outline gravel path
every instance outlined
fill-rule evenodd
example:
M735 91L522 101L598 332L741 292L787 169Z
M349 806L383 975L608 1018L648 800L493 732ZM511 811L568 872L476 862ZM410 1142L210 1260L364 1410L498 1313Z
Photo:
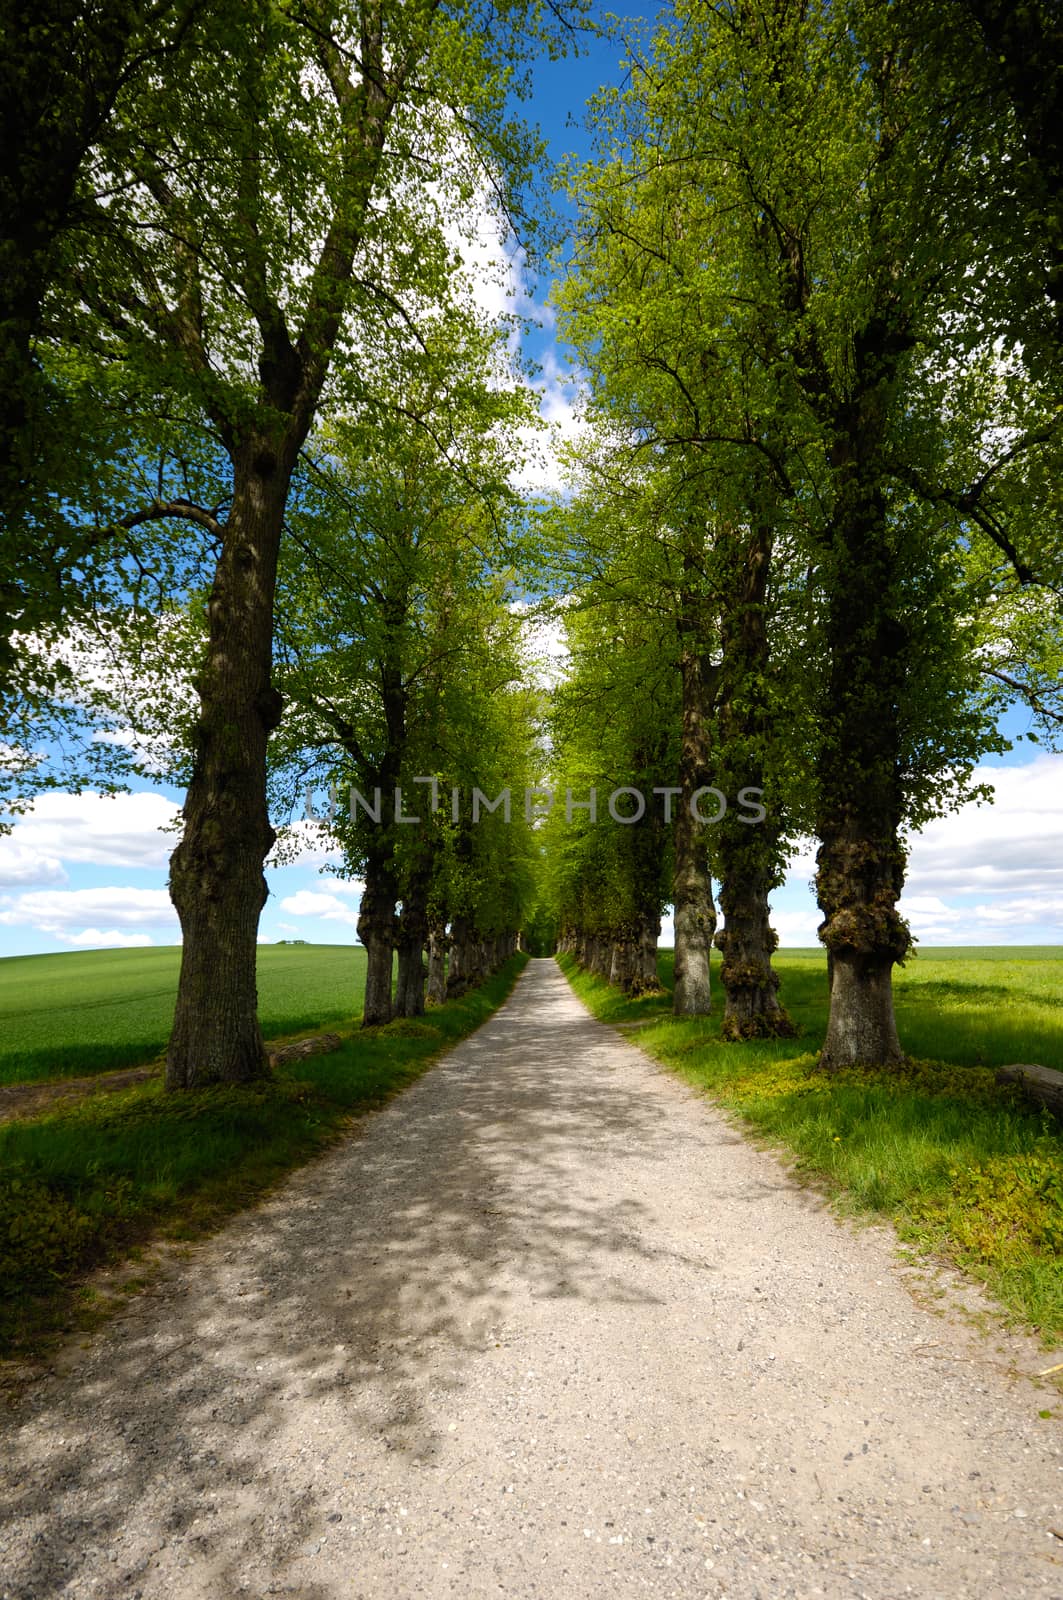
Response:
M1063 1518L1057 1424L1036 1417L1052 1396L1006 1371L1011 1360L1048 1363L1031 1348L976 1334L952 1312L934 1313L915 1302L886 1230L843 1226L702 1100L585 1012L552 962L537 961L493 1019L349 1140L169 1270L157 1288L25 1395L0 1435L0 1594L10 1600L95 1596L126 1600L215 1600L279 1594L306 1600L481 1600L621 1600L641 1596L782 1600L786 1596L1015 1600L1063 1593Z

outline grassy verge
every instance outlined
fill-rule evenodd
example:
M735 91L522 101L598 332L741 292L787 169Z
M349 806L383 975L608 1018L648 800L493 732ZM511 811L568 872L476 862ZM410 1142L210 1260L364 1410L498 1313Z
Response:
M263 1194L273 1183L335 1139L355 1115L376 1108L419 1076L438 1055L477 1028L505 999L528 958L516 955L485 985L418 1018L356 1033L335 1053L290 1063L270 1081L247 1088L218 1088L167 1096L157 1081L85 1101L53 1114L0 1126L0 1350L22 1351L78 1320L77 1281L89 1266L129 1251L149 1237L193 1239Z
M795 1156L798 1170L822 1182L842 1211L891 1218L903 1239L945 1257L983 1281L1012 1318L1036 1329L1049 1346L1063 1340L1063 1127L1046 1113L1037 1112L995 1081L993 1067L1016 1059L1063 1067L1063 1011L1059 999L1060 958L1001 961L964 951L961 958L929 951L898 985L898 1014L902 1038L915 1057L901 1073L859 1072L828 1078L815 1068L826 1019L826 991L822 957L784 952L777 958L784 1000L802 1031L796 1040L724 1045L719 1038L719 1016L681 1021L670 1016L670 996L632 1001L560 959L575 991L604 1022L638 1026L629 1033L646 1051ZM661 980L671 986L671 952L661 958Z
M180 961L179 946L146 949L102 950L0 959L0 1084L79 1076L149 1062L164 1049L172 1023ZM365 974L365 951L358 946L297 946L261 945L258 951L259 1015L265 1037L271 1038L359 1019Z

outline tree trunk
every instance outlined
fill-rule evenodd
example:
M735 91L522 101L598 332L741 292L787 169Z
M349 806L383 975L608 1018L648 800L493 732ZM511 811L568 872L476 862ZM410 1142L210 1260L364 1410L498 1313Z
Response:
M894 1066L904 1061L896 1027L892 996L892 968L908 951L911 935L895 907L903 886L904 850L897 839L871 838L870 831L853 829L824 840L817 855L817 893L825 918L818 931L828 947L830 962L830 1011L820 1063L827 1070L853 1066Z
M723 656L718 686L719 784L731 803L717 830L717 858L720 877L720 905L726 925L715 941L723 956L720 975L726 998L720 1038L731 1041L795 1035L794 1025L776 997L780 979L771 964L777 941L770 925L769 896L785 875L778 842L783 825L774 796L766 795L766 817L760 822L743 821L744 810L736 804L739 792L747 787L765 792L770 750L782 736L768 700L767 682L770 666L766 603L772 544L771 523L761 517L746 531L731 528L719 551L725 595L721 629Z
M628 990L633 996L663 993L658 976L657 949L663 900L663 860L666 847L666 831L660 808L648 805L642 817L630 829L634 915L629 931L631 942ZM642 773L663 771L670 739L670 731L664 731L653 745L636 751L636 766Z
M376 859L371 855L367 861L365 890L362 897L357 926L358 935L366 949L367 965L362 1023L363 1027L380 1025L389 1022L393 1015L392 983L393 951L395 942L397 889L390 856L384 860Z
M780 978L771 965L776 939L769 921L768 886L745 874L728 884L726 879L721 883L720 902L726 924L714 941L723 954L720 976L725 992L725 1006L720 1038L731 1041L770 1037L793 1037L797 1030L776 997Z
M832 557L824 627L830 655L827 706L817 772L817 897L825 918L818 931L832 958L829 1021L820 1064L829 1070L851 1066L893 1066L903 1061L893 1012L891 974L910 946L910 931L895 908L903 887L906 855L899 834L903 805L899 772L899 709L904 703L907 630L899 618L906 600L897 594L896 557L891 548L873 444L884 397L875 389L858 394L840 409L832 460L838 484L832 530Z
M892 991L892 958L883 955L867 956L854 952L836 953L828 1031L820 1061L822 1068L833 1070L848 1066L888 1066L900 1064L904 1059L896 1028Z
M276 836L269 822L266 789L266 748L269 735L280 719L281 698L271 684L272 618L277 559L290 472L260 439L245 447L235 464L233 501L209 603L207 656L197 681L201 708L194 731L193 771L183 811L185 833L170 859L170 893L181 923L183 946L175 1016L165 1064L167 1088L189 1088L216 1082L244 1082L269 1072L257 1016L256 960L258 920L268 893L262 866Z
M391 936L377 929L364 928L359 918L359 936L366 948L367 964L362 1021L363 1027L387 1024L394 1014L392 993L393 979L393 944Z
M658 913L645 912L640 919L637 950L637 963L632 985L632 993L637 995L658 994L662 992L658 974L658 943L660 931L660 917Z
M431 1005L440 1005L446 1000L446 962L447 938L445 924L442 920L430 920L428 936L428 956L427 1003Z
M402 901L402 910L398 925L398 971L395 1015L410 1017L423 1015L425 1007L425 982L427 973L423 957L428 935L428 919L427 904L432 862L427 846L423 844L408 870Z
M447 975L446 994L448 999L458 997L466 992L470 985L470 973L472 965L471 924L467 916L456 916L452 923L450 941L450 956Z
M716 922L708 860L707 825L696 818L691 809L691 799L699 788L708 783L707 680L710 672L698 651L692 628L688 621L681 653L682 715L678 808L674 826L674 869L673 892L675 936L675 979L673 1009L675 1015L702 1015L711 1011L710 954Z
M396 998L394 1012L395 1016L412 1017L423 1015L425 1008L425 989L427 969L424 959L424 947L422 943L402 940L401 934L398 955Z

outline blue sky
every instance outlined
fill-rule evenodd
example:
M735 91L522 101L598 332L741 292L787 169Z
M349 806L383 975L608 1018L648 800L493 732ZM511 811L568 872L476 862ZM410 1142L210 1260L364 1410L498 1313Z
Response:
M166 890L166 861L175 836L158 830L172 819L181 796L174 791L138 783L135 793L109 800L94 796L49 795L0 842L0 956L103 946L176 943L178 930ZM997 805L968 808L929 827L914 841L903 908L923 944L1063 944L1063 755L1045 755L1021 741L1004 757L987 758L984 775L996 785ZM332 878L322 855L267 872L271 894L260 923L264 940L297 937L315 942L354 943L358 885ZM619 81L620 45L596 40L580 58L537 64L531 115L541 124L554 161L568 153L589 154L589 138L580 126L585 99L603 83ZM542 365L543 412L563 429L572 424L575 392L564 351L555 344L550 313L542 309L525 347ZM809 854L800 854L772 903L783 946L814 944L818 914L808 884L814 867ZM1027 714L1015 710L1004 726L1015 740L1029 727ZM549 284L528 285L541 307Z

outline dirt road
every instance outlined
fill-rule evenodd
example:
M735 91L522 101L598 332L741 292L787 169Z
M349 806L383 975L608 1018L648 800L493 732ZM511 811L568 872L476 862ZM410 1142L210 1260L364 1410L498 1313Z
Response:
M308 1600L482 1600L626 1600L644 1596L780 1600L787 1596L1012 1600L1063 1594L1063 1490L1057 1423L1036 1416L1053 1396L1007 1374L1009 1362L1038 1364L1033 1347L979 1334L914 1302L887 1231L842 1225L708 1105L583 1011L552 962L538 961L492 1020L352 1138L168 1271L159 1287L33 1389L0 1425L0 1595L12 1600L97 1596L123 1600L214 1600L281 1594Z

